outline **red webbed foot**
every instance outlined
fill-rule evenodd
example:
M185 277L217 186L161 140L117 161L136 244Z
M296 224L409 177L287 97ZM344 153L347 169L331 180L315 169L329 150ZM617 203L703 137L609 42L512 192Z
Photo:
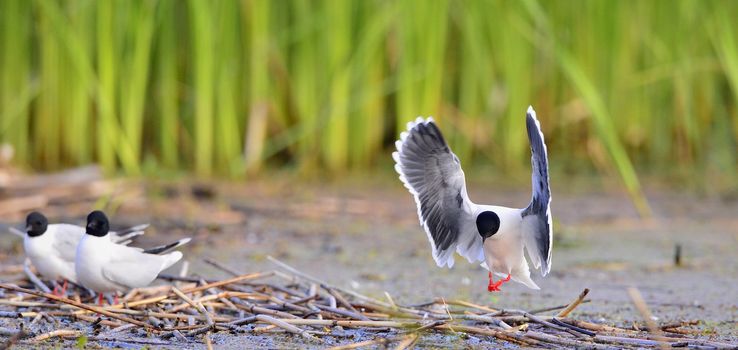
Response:
M489 274L489 278L488 291L491 292L496 291L500 291L499 287L503 284L511 280L511 276L509 273L505 279L502 279L496 282L493 282L492 275L491 271Z

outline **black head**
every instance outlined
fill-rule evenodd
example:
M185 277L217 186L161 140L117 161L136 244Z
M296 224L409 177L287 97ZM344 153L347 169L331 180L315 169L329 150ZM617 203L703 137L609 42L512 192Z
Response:
M477 216L476 221L476 225L479 233L482 237L483 241L497 233L500 227L500 221L499 216L495 213L491 211L484 211Z
M34 211L29 214L26 219L26 231L29 236L32 237L40 236L47 231L48 221L46 217L42 214Z
M87 217L86 233L95 236L99 237L103 237L108 234L109 230L109 223L108 219L105 214L101 211L92 211Z

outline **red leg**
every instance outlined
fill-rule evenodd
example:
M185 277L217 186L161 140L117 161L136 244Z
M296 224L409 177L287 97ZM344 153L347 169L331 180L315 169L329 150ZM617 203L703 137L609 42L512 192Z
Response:
M119 298L117 294L117 292L114 296L114 304L119 304Z
M58 291L58 284L55 284L54 288L52 292L52 294L56 296L60 295Z
M496 282L494 282L493 283L491 271L490 274L490 279L488 287L488 291L490 292L495 291L500 291L499 287L503 284L511 280L511 276L509 273L508 276L504 279L502 279Z
M68 282L65 278L60 294L61 292L61 296L62 296L66 297L66 293L68 286Z
M509 273L505 279L502 279L495 283L496 290L499 291L500 291L499 287L503 284L511 280L511 276Z
M489 272L488 275L489 279L488 288L488 292L499 291L496 284L493 281L493 276L492 272Z
M99 293L98 296L98 304L99 306L103 306L103 293Z

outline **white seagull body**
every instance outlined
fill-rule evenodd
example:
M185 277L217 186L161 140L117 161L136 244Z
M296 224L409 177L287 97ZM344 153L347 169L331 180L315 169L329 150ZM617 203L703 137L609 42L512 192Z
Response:
M86 235L80 242L77 252L77 259L76 270L79 281L82 285L100 293L119 291L124 291L134 288L147 286L156 279L159 273L173 265L183 257L182 252L176 251L163 255L146 253L143 249L121 245L113 242L109 238Z
M156 279L159 273L179 261L183 256L181 252L177 251L162 254L189 242L189 238L182 239L171 244L146 250L119 244L110 239L110 235L100 233L101 236L91 234L90 215L88 221L87 233L80 241L76 251L76 272L79 283L88 288L100 293L120 291L124 291L134 288L147 286ZM107 228L107 217L104 222Z
M548 181L548 169L546 149L542 132L534 110L530 106L526 116L526 124L531 148L533 194L530 204L524 209L475 204L469 198L466 188L464 173L456 156L450 149L432 118L419 118L409 124L396 143L397 152L393 153L395 168L405 186L415 198L421 225L427 233L432 249L433 257L439 267L453 267L455 251L472 263L479 262L490 271L490 291L497 290L502 282L492 284L492 273L508 277L533 289L540 289L530 277L529 266L524 253L525 248L533 265L544 276L551 270L552 230L550 207L551 196Z
M30 232L23 235L23 244L26 255L42 276L51 280L63 279L74 283L78 280L75 271L75 258L77 245L85 234L85 228L70 224L56 224L46 225L45 231L32 237ZM143 234L147 224L135 226L120 233L111 232L111 239L120 244L127 244L131 242L131 238Z

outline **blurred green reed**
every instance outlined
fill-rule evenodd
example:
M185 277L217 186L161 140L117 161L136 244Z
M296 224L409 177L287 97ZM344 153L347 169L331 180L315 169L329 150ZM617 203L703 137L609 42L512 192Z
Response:
M530 103L536 108L547 138L554 175L598 171L617 173L642 214L650 212L635 171L668 177L683 176L736 183L738 126L738 3L719 1L580 1L302 0L187 1L167 0L1 0L0 11L0 141L14 145L16 164L45 170L98 161L108 170L140 175L144 160L166 169L193 170L197 175L239 177L286 164L300 171L335 173L387 164L391 142L417 115L434 116L466 168L491 163L495 172L525 179L529 154L523 114Z

